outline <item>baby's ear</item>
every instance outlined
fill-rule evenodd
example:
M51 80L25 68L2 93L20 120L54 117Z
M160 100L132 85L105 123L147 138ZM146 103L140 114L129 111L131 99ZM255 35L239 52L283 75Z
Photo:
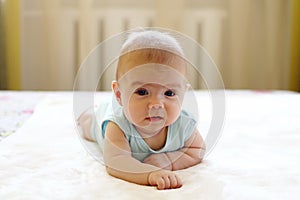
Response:
M121 98L121 92L118 86L118 82L116 81L112 81L112 89L114 93L117 100L122 107Z

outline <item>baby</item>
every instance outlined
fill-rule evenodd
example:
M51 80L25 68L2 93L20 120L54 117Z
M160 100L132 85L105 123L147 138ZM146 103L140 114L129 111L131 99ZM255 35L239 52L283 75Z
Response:
M112 81L115 103L104 109L102 108L96 113L97 123L93 122L94 128L88 128L93 120L87 115L82 115L78 120L83 132L83 137L89 140L97 141L103 150L103 156L107 172L115 177L138 184L155 186L159 189L170 189L182 187L182 181L173 171L190 167L201 162L205 152L205 144L197 129L197 123L191 114L181 109L185 93L188 89L189 85L185 78L186 74L187 63L183 58L183 52L177 41L168 34L155 31L147 30L130 34L123 46L118 62L116 76L116 81Z

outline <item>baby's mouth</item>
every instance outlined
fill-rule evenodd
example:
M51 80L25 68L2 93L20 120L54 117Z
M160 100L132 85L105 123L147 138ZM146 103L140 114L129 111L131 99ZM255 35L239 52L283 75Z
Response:
M151 116L144 118L148 121L153 122L157 122L163 120L164 118L160 116Z

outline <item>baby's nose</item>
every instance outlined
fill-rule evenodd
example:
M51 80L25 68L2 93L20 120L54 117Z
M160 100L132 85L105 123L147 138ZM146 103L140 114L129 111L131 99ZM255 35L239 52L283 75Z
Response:
M162 101L158 98L152 98L150 103L149 104L149 109L160 109L164 108L164 105Z
M159 103L160 104L151 104L149 105L149 109L159 109L164 108L163 104Z

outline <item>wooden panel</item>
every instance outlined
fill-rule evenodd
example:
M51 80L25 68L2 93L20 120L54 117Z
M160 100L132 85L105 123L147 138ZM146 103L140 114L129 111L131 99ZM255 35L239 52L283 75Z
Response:
M20 0L12 0L8 1L5 1L5 6L4 10L5 14L5 35L6 43L5 41L6 49L5 47L6 53L6 58L7 80L7 85L8 89L18 90L21 86L20 62L20 5Z

